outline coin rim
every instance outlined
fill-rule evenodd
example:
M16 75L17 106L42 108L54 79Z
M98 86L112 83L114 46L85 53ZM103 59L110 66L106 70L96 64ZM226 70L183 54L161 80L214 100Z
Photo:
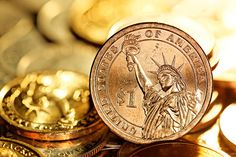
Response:
M0 141L4 141L17 143L17 144L25 146L27 148L31 149L32 150L41 157L44 157L44 155L38 150L31 145L27 143L17 140L3 137L0 137ZM3 148L5 147L0 147Z
M213 89L213 78L210 64L205 53L201 47L190 35L176 27L167 24L155 22L145 22L141 23L137 23L124 28L119 31L110 37L103 45L99 50L94 60L90 74L89 85L91 93L95 108L96 108L100 117L111 130L111 131L128 141L139 144L146 144L155 142L160 141L170 140L174 140L180 137L181 137L187 133L200 121L207 109L210 102ZM206 91L205 100L202 104L202 107L198 114L190 124L179 132L176 133L170 136L164 138L152 140L147 140L143 139L140 137L133 137L130 135L125 134L121 131L115 127L113 125L102 112L100 106L99 102L97 99L97 95L95 86L96 75L95 75L99 64L98 64L103 55L106 53L106 49L119 38L123 37L124 35L139 29L143 29L145 28L153 28L164 29L175 33L179 35L191 44L191 46L195 49L201 59L205 67L207 79L206 86Z

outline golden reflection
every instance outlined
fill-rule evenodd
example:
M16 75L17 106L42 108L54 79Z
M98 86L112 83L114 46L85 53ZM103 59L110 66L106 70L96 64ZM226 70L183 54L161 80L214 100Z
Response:
M211 100L210 104L214 103L217 99L219 95L219 92L215 90L214 90L212 94Z
M131 1L123 0L102 0L94 1L96 0L82 1L76 0L72 6L71 13L71 25L73 30L80 36L85 39L98 44L103 44L106 40L109 31L112 25L113 25L118 21L129 16L154 14L159 15L170 10L179 0L174 0L170 1L170 0L165 1L159 0L145 0L147 1L139 0L129 0Z
M220 102L219 104L215 103L217 104L213 105L212 110L211 108L209 112L208 110L208 113L204 115L203 119L201 121L202 123L206 123L213 119L214 119L218 116L216 115L219 115L220 111L222 110L223 106Z
M86 126L88 121L83 119L91 110L91 104L89 100L90 93L88 89L88 79L81 78L77 73L66 71L60 71L52 73L27 73L42 70L69 70L78 71L88 75L90 71L93 60L100 46L92 44L102 44L111 36L119 30L129 25L139 22L161 22L176 26L191 35L199 44L205 52L212 68L214 80L214 86L223 88L217 93L213 93L211 102L205 115L199 123L192 131L193 133L184 136L184 138L195 143L206 145L212 149L223 150L232 154L232 156L236 156L228 147L230 147L236 150L236 139L234 133L236 129L233 123L236 110L235 103L226 108L220 118L220 122L215 122L226 104L222 104L216 101L218 97L222 98L222 91L229 93L226 88L229 87L236 89L236 64L235 60L236 56L236 0L230 0L151 0L66 0L43 0L39 1L25 0L14 0L10 1L1 1L0 10L0 70L0 83L9 81L10 77L4 77L7 75L20 75L25 77L12 82L4 87L4 91L8 90L8 94L1 92L0 96L3 100L3 109L9 107L6 111L12 121L22 128L33 128L38 131L53 130L67 130L81 124L82 127ZM28 40L28 35L36 33L40 34L40 49L36 49L32 44L17 45L27 39L27 43L32 40L37 42L36 35L31 35ZM11 52L19 50L23 47L30 48L24 56L19 52L10 56L9 53L3 53L10 48ZM6 125L5 121L0 118L0 125ZM14 67L10 65L17 59L19 60ZM4 154L4 150L0 148L0 153ZM223 101L230 97L228 94ZM43 39L44 37L50 41ZM232 97L232 101L236 98ZM92 42L85 42L84 40Z
M3 157L23 157L23 156L18 154L12 150L10 149L4 148L0 148L0 156Z
M236 29L236 21L234 20L233 20L236 16L236 12L235 7L236 9L236 5L235 1L231 1L227 6L226 4L226 7L221 10L220 17L221 18L223 23L226 28L231 29L235 31Z
M225 139L226 143L234 150L236 149L236 138L235 134L236 130L236 125L234 125L231 121L236 119L236 104L231 104L224 110L220 118L220 130L222 134Z
M232 34L232 35L224 37L225 38L218 39L215 49L215 51L217 51L219 55L220 61L218 66L214 72L213 72L215 80L216 79L223 79L224 77L224 73L227 73L227 71L234 69L236 73L236 64L235 59L236 55L234 52L234 51L236 48L236 34ZM225 78L226 80L227 78L227 77Z
M8 111L4 113L4 117L9 120L9 119L18 125L22 127L30 127L36 125L45 125L51 124L51 126L56 125L60 128L72 128L77 125L78 121L86 115L89 111L91 107L89 100L88 82L88 78L84 75L68 71L58 71L54 73L52 72L32 73L27 75L22 79L14 80L9 85L10 91L8 91L9 95L4 95L9 98L3 98L2 104L4 109L5 104ZM27 121L25 122L30 124L23 124L17 121ZM16 117L12 119L10 115L14 113ZM12 83L15 84L12 87Z
M199 131L207 128L214 124L217 119L219 116L223 108L223 104L218 102L217 102L213 104L210 104L210 107L205 114L199 123L190 131L191 133Z
M222 140L220 136L220 134L219 121L217 121L212 127L207 130L202 130L204 131L197 132L193 134L188 134L184 136L183 135L183 140L184 139L190 142L195 143L202 145L204 145L212 149L221 151L224 156L227 157L230 155L231 156L235 156L236 154L233 150L229 149L229 148Z

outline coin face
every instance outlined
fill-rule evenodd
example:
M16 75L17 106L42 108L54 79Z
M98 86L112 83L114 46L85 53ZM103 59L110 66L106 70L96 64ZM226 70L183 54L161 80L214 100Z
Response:
M0 138L0 156L3 157L26 157L24 156L31 157L42 157L43 155L36 150L31 146L22 142L19 141L6 138Z
M45 72L31 73L22 78L18 78L10 82L5 86L3 88L1 92L1 116L10 124L19 129L11 129L21 135L35 139L46 140L64 140L78 137L90 133L95 129L93 129L99 122L99 118L93 106L90 102L88 86L88 78L84 75L69 71L58 71L54 72Z
M110 38L99 51L95 59L90 77L90 84L92 97L96 108L100 116L107 125L116 133L127 140L136 143L149 143L157 141L177 139L185 134L195 126L204 114L210 101L212 90L212 78L211 69L203 51L197 43L188 35L175 27L159 23L141 23L125 28Z

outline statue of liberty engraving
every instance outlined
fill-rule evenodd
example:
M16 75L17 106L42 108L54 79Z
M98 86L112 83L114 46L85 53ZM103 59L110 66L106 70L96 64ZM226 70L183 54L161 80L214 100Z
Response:
M145 118L142 129L142 138L147 139L152 139L163 138L171 135L183 129L195 118L198 111L196 111L196 104L198 104L198 100L193 92L187 91L186 84L182 75L181 70L185 64L176 65L176 56L173 56L171 64L168 64L164 54L162 52L162 60L163 64L161 64L154 59L150 57L150 62L154 62L157 67L157 71L148 71L155 75L159 83L154 84L152 80L150 80L146 74L146 70L142 67L136 55L140 53L141 50L138 39L141 37L139 35L127 34L122 44L122 51L126 54L127 67L130 72L134 72L137 82L143 93L143 101L142 106L145 114Z

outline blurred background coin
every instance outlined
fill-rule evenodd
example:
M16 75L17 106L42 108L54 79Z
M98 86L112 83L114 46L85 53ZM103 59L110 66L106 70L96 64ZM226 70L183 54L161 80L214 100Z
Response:
M5 42L7 41L11 42L15 40L17 38L16 33L21 34L21 35L18 40L6 47L0 53L0 63L2 66L4 71L9 74L14 75L16 74L16 71L17 65L21 58L22 57L29 51L34 49L34 50L42 48L42 47L45 43L44 39L39 34L32 25L32 24L26 21L20 26L19 26L15 32L10 32L1 38L0 43L1 45L1 41ZM11 36L11 37L8 36L12 35Z
M73 42L69 45L65 45L51 44L41 48L42 49L35 49L30 51L22 57L17 66L17 75L24 75L30 72L46 70L70 70L79 72L84 74L88 76L89 75L93 60L98 50L98 47L83 41L76 41L78 42Z
M219 126L220 124L220 131L223 138L225 142L232 150L236 150L236 140L234 132L235 134L236 127L233 123L233 121L236 117L236 104L232 104L225 108L225 109L220 117Z
M1 0L0 3L0 37L9 31L19 22L24 19L26 20L26 19L30 20L31 18L32 17L23 10L24 9L19 8L16 4L9 1Z
M142 15L140 16L151 14L155 14L159 15L170 10L179 0L170 1L170 0L165 1L157 0L154 1L150 0L145 1L139 0L129 0L131 1L122 0L118 1L114 0L102 0L94 1L96 0L82 1L76 0L73 5L71 9L71 25L73 30L80 36L85 39L98 44L102 44L106 41L110 28L118 21L124 18L134 15Z
M13 2L14 3L21 8L22 8L28 11L33 13L37 13L40 9L48 0L33 1L31 0L12 0Z
M50 0L42 6L37 16L37 25L39 29L48 39L57 43L70 43L70 42L75 40L75 37L70 30L69 21L68 16L69 16L68 12L73 0L66 0L68 1L60 0Z

